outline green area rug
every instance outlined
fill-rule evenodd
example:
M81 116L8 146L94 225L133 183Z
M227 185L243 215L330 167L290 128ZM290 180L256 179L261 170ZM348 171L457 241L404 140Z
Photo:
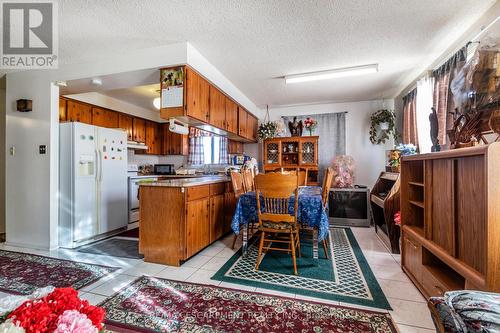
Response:
M384 309L391 309L389 304L367 262L350 228L331 228L330 233L329 260L325 257L321 243L319 250L319 259L314 261L311 237L301 236L301 245L302 257L297 259L298 276L293 275L293 267L291 255L279 252L271 252L265 254L260 266L259 271L255 271L255 265L258 252L258 241L251 242L246 256L242 256L240 249L211 279L233 283L291 293L354 304Z

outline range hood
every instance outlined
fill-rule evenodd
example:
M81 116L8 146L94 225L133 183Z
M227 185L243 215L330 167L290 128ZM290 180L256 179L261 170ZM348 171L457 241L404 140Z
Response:
M127 143L127 147L128 149L139 150L146 150L149 148L143 143L141 143L133 141L128 141Z

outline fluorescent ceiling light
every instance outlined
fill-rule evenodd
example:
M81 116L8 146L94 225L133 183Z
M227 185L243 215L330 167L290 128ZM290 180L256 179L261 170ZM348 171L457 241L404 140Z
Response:
M329 79L361 75L367 74L374 73L378 72L378 64L371 64L367 65L352 67L335 69L331 70L314 72L292 75L285 76L285 80L286 84L313 81Z
M153 104L155 108L159 110L161 105L160 104L161 102L160 97L155 98L153 100Z

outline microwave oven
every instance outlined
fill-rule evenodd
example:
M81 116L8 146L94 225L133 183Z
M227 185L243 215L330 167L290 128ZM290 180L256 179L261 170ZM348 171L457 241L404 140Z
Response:
M174 175L175 173L175 169L173 164L155 164L154 167L154 171L153 171L155 175Z

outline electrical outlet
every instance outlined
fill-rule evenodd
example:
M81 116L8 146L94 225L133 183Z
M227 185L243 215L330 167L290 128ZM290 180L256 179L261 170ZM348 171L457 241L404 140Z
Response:
M39 148L39 154L46 154L46 145L40 145Z

